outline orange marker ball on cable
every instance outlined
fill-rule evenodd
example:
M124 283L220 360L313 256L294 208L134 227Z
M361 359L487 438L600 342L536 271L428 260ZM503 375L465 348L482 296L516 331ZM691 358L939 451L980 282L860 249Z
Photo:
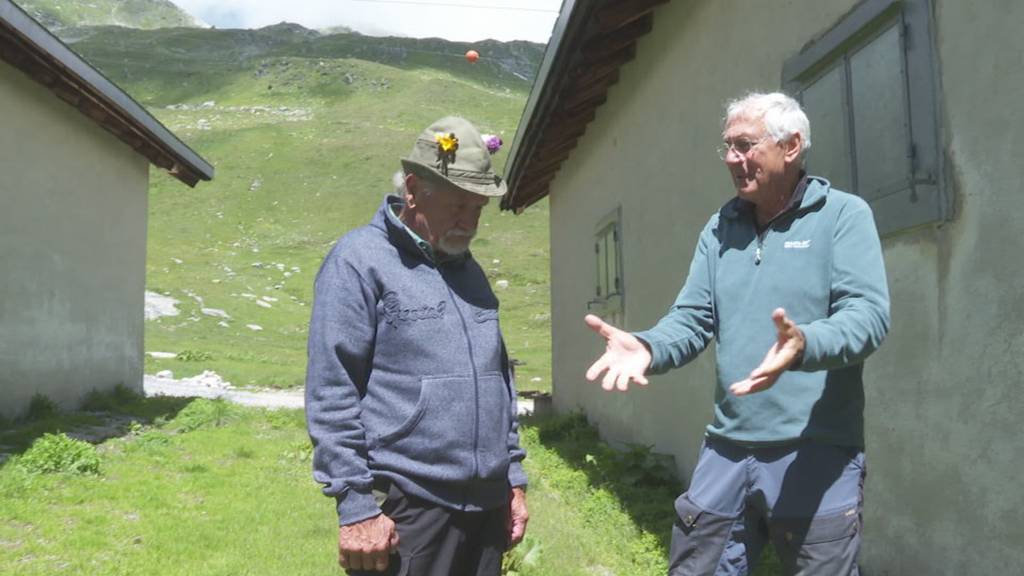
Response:
M468 50L465 55L466 60L471 63L475 63L479 58L480 56L478 52L474 50Z

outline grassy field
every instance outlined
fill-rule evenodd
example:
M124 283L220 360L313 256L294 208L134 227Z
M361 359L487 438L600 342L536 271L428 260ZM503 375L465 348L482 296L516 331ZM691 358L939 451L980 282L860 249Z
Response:
M166 424L137 427L126 436L101 444L99 475L30 474L15 461L0 470L0 573L29 575L78 574L116 575L123 574L328 574L336 571L328 547L335 530L332 507L318 494L308 471L309 444L300 412L246 411L202 399L186 406L179 402L162 406L168 410Z
M341 573L336 564L336 518L332 501L320 495L310 473L310 448L301 411L244 409L218 401L165 398L144 399L124 392L90 398L88 413L58 414L38 409L36 419L0 432L0 442L16 454L0 467L0 574L39 575L64 574L113 575L325 575ZM597 433L580 414L544 419L524 418L520 438L529 455L525 463L531 482L528 497L531 519L525 541L505 557L506 576L652 576L665 574L669 534L674 517L672 502L681 489L666 460L643 446L616 452L598 439ZM60 461L55 450L41 450L52 432L84 429L110 419L110 414L120 415L121 431L95 448L95 467L85 474L32 472L42 463ZM777 576L781 570L770 551L754 576Z
M539 56L538 46L514 43L494 47L496 61L476 66L454 57L463 46L438 40L365 39L352 35L321 36L294 26L284 25L256 31L90 29L74 47L146 106L162 122L216 166L216 179L191 190L157 170L151 176L147 273L147 289L180 300L180 315L147 322L146 351L175 352L187 360L147 358L146 373L169 369L182 378L212 369L234 385L285 388L302 385L305 365L305 343L313 281L322 258L339 235L368 222L391 185L391 177L419 132L437 118L454 113L473 120L483 132L499 134L510 145L530 85L509 71ZM509 288L498 291L502 324L512 357L522 363L518 368L520 390L550 390L550 357L547 205L543 203L519 216L500 212L494 202L485 214L473 251L493 282L506 279ZM229 318L203 314L202 308L222 310ZM494 157L500 170L505 161L505 150Z
M310 474L310 450L301 412L243 409L209 400L143 399L126 396L93 400L91 408L130 414L135 421L124 434L98 445L98 474L43 474L28 472L29 464L40 460L39 450L28 446L45 433L96 420L97 414L51 415L0 435L0 443L16 446L17 456L0 467L0 574L39 575L65 574L126 575L159 573L165 575L336 575L336 518L331 501L321 495ZM522 440L530 455L525 464L533 480L528 497L531 514L527 540L506 558L507 573L523 576L570 576L590 574L642 576L664 574L667 530L671 523L671 502L677 488L656 459L644 450L619 455L597 440L595 431L576 415L555 420L524 422Z

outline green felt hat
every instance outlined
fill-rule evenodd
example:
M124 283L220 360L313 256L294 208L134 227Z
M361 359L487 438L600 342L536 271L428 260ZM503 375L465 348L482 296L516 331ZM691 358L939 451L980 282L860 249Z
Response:
M405 173L413 173L422 178L446 181L459 188L468 192L490 197L500 197L507 192L507 184L492 170L491 151L478 130L468 121L459 117L449 116L436 121L419 135L409 155L401 160Z

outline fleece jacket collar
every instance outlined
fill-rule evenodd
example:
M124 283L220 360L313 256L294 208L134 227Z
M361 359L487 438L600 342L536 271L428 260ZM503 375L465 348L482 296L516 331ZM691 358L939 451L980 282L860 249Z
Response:
M806 175L797 187L797 193L803 187L802 199L800 197L798 207L791 206L773 220L778 220L782 215L792 212L805 211L825 202L831 185L827 179L815 176ZM722 217L729 219L736 219L743 215L751 214L754 207L752 203L739 197L735 197L724 205L721 210Z

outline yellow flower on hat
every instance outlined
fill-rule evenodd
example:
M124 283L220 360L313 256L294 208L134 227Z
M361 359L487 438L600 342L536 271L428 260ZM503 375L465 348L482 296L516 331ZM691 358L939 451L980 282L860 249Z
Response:
M441 171L446 177L448 174L448 165L456 163L456 152L458 149L459 143L458 139L453 132L446 134L441 132L437 132L434 137L437 142L437 153Z
M457 151L459 142L454 133L446 134L439 132L435 134L435 140L438 142L440 150L445 153Z

